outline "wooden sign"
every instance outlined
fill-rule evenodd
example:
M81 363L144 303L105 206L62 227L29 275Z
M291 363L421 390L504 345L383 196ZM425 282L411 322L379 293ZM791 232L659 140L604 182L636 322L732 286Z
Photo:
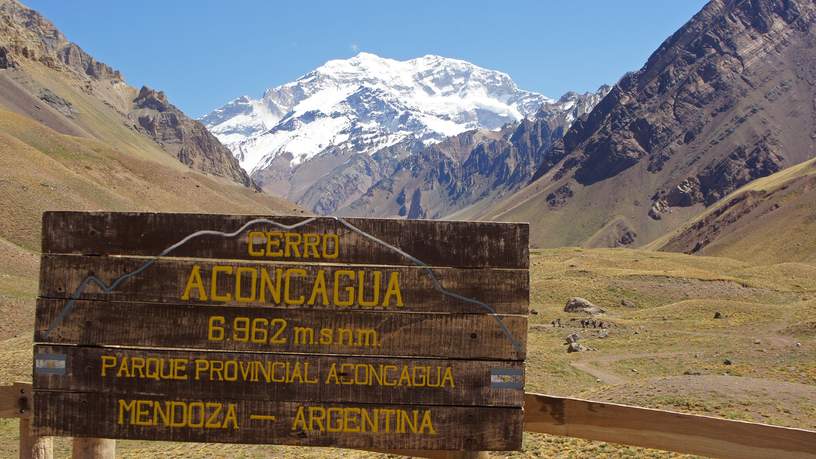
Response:
M50 212L43 215L43 247L34 352L35 427L42 435L206 442L262 443L379 449L520 450L529 293L527 225L515 224L362 219L166 214Z

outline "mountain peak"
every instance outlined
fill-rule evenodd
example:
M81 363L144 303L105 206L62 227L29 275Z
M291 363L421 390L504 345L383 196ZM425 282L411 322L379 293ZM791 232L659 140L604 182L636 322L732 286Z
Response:
M364 51L361 51L349 60L362 61L371 60L380 61L385 59L376 54Z
M19 58L35 60L51 68L73 71L79 75L97 80L123 80L120 72L96 60L77 45L71 42L45 17L15 0L0 0L0 55L5 66L11 67Z
M381 65L396 62L395 60L381 57L375 54L363 51L349 58L341 59L331 59L315 70L317 71L324 69L330 69L339 66L348 66L346 65L356 66Z
M482 68L466 61L434 55L427 55L407 60L390 59L368 52L361 52L350 58L331 60L294 81L267 90L260 100L237 99L213 111L201 120L219 139L230 147L248 171L288 156L293 166L330 148L342 147L357 152L373 152L411 136L422 142L431 143L467 130L481 128L494 129L536 113L542 105L553 100L539 94L521 90L506 73Z

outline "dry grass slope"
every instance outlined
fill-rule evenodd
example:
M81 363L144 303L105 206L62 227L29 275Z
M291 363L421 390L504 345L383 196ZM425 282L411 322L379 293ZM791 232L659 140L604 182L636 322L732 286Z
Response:
M33 303L38 267L41 215L46 210L124 210L291 214L303 211L285 201L255 192L228 180L196 172L176 162L170 167L163 161L141 158L131 152L113 148L95 140L61 134L26 117L0 109L0 211L4 217L0 221L0 311L4 319L0 325L0 337L5 338L31 329L33 324Z

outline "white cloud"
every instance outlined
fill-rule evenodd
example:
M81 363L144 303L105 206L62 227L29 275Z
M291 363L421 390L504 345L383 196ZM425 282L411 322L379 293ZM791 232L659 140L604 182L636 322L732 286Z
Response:
M359 52L360 48L357 43L352 43L350 46L351 50L354 52Z

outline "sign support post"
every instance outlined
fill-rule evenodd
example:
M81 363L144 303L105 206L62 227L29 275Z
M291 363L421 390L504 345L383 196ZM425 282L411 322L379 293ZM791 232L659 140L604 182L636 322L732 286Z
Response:
M115 459L116 441L112 439L88 438L74 438L72 442L72 459Z
M31 417L20 418L19 423L19 455L20 459L53 459L53 437L42 437L38 436L32 432L31 423Z

